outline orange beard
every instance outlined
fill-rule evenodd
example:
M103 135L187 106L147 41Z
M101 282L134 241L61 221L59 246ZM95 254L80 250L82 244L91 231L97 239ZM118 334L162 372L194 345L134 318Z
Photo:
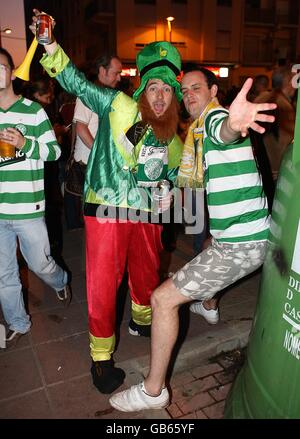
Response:
M170 105L166 111L161 116L157 117L151 108L149 104L146 96L143 91L138 101L138 108L141 113L143 122L145 122L151 126L153 130L155 136L158 140L162 142L169 141L173 138L176 133L179 120L179 104L174 93Z

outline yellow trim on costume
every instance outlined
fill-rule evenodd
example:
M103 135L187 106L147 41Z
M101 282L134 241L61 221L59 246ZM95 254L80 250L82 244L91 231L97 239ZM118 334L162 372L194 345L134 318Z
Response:
M125 163L130 167L134 167L136 164L134 156L123 147L122 140L126 133L127 129L133 125L134 121L140 120L140 117L137 117L138 113L138 108L137 103L124 93L119 93L112 102L111 105L112 110L109 115L111 132L113 139L117 149L122 157ZM136 147L136 150L141 147L142 138L139 143Z
M94 336L90 333L89 332L90 344L90 350L93 361L103 361L111 359L111 355L114 351L115 347L115 337L114 333L111 337L105 338L98 337Z
M137 303L132 302L132 317L135 323L139 324L140 325L150 325L151 323L151 307L150 305L146 306L142 305L135 304Z
M70 60L61 47L58 45L55 51L52 55L49 55L45 53L40 61L40 62L50 77L54 78L55 77L61 73L69 62Z

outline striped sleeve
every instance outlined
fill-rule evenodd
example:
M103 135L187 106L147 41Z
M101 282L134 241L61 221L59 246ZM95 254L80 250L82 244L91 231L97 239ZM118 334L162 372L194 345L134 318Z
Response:
M221 138L220 135L221 127L223 122L226 117L228 117L229 112L226 109L222 108L217 108L219 109L214 109L207 113L205 120L204 127L205 132L204 136L209 137L212 142L218 144L222 144L224 143Z
M0 219L8 220L37 218L44 216L45 208L44 181L44 161L55 160L60 156L60 149L51 125L47 115L39 104L28 99L20 97L10 108L8 111L0 111L0 129L10 127L14 127L20 131L24 136L26 140L24 147L20 150L15 150L15 156L9 158L0 156Z
M31 127L31 131L29 131L29 135L25 137L26 141L25 145L22 150L28 158L36 160L49 161L55 161L60 157L61 151L56 139L52 126L45 111L41 108L40 108L36 115L35 124Z

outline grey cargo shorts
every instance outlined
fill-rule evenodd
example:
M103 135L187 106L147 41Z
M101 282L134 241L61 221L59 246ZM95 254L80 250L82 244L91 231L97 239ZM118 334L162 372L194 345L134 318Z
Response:
M225 243L219 242L213 239L210 247L206 249L198 255L181 269L173 275L172 279L175 285L183 295L188 297L192 300L204 300L212 298L218 292L259 268L263 264L265 256L267 241L255 241L243 243Z

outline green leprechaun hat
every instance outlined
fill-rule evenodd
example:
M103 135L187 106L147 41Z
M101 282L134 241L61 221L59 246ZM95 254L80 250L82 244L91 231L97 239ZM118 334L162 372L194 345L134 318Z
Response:
M180 85L176 78L180 75L181 67L181 58L177 49L170 43L166 41L157 41L159 42L154 42L147 45L137 54L136 62L140 75L141 82L139 86L132 97L137 100L146 87L147 82L151 79L159 79L174 88L177 99L180 102L182 98L182 94L180 89Z

